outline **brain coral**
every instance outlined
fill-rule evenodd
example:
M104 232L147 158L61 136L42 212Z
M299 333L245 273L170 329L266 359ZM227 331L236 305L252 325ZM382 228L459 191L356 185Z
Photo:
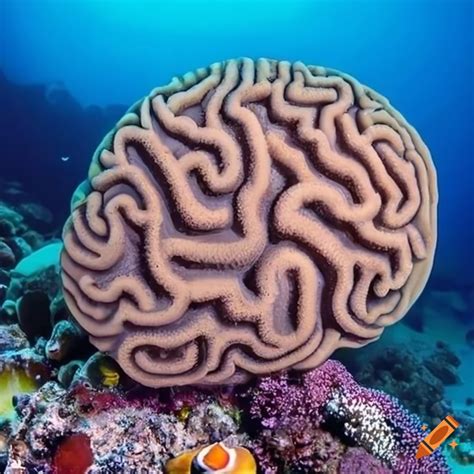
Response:
M72 214L64 229L63 280L67 304L96 347L111 354L131 377L144 385L155 386L241 382L253 374L269 373L286 368L309 369L323 363L337 347L358 347L379 337L384 328L402 318L422 290L431 268L436 238L436 178L430 155L417 133L384 98L347 75L323 68L270 60L239 59L218 63L172 80L133 106L101 144L93 158L88 178L73 195Z

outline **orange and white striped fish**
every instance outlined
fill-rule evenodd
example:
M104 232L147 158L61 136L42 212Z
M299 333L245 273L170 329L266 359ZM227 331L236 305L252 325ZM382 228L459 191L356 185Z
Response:
M233 448L226 447L221 441L208 446L183 453L177 457L167 462L165 470L166 474L256 474L257 470L256 462L252 454L246 449L241 447Z

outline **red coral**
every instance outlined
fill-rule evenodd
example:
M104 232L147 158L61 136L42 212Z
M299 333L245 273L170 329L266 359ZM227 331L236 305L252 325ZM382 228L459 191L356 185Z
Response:
M86 435L82 433L77 433L68 437L61 442L58 447L53 462L53 466L55 474L84 474L93 462L93 454L90 443L90 438Z
M70 395L78 412L82 414L88 414L97 413L113 407L120 408L127 406L126 401L117 393L107 390L100 390L80 384L71 389Z

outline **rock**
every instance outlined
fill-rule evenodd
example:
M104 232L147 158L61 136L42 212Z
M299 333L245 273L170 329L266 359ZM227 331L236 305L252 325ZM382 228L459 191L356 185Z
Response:
M40 204L32 202L20 204L17 208L20 214L24 217L26 222L33 227L38 224L51 224L53 220L53 215L50 210Z
M27 242L34 251L37 250L45 245L45 240L43 236L39 233L33 230L29 230L22 235L23 239Z
M10 276L8 271L1 269L0 270L0 284L4 285L8 287L11 280Z
M1 220L0 218L0 237L4 237L3 238L12 236L15 232L15 228L13 224L7 220Z
M51 320L49 308L50 302L49 298L45 293L38 291L29 291L17 301L17 312L19 325L30 341L35 339L40 336L49 337L51 330Z
M46 345L45 352L47 357L52 360L61 361L67 358L73 350L85 336L79 328L71 321L63 320L55 324L51 336Z
M6 299L8 288L10 283L10 279L9 272L3 269L0 269L0 307Z
M61 366L58 372L57 378L59 382L64 388L68 388L71 384L77 372L80 371L84 364L84 362L80 360L73 360L66 364Z
M30 245L21 237L17 236L8 239L7 242L11 248L15 256L17 262L21 261L21 260L30 255L33 251Z
M16 300L28 291L40 291L48 295L51 301L56 297L61 290L61 282L57 267L53 266L49 266L27 276L24 276L12 270L10 274L12 278L7 293L7 298L10 299Z
M13 271L14 275L17 275L25 277L30 277L50 267L58 267L60 254L62 247L63 247L62 242L54 242L41 248L19 262Z
M16 258L14 253L10 246L6 243L0 239L0 268L6 269L10 269L14 267L16 263Z
M12 324L10 325L6 325L0 326L0 353L6 351L16 351L30 347L26 336L17 324Z
M12 300L6 299L3 303L0 311L0 315L1 317L0 322L3 324L10 324L17 321L16 310L16 302Z
M56 323L60 321L68 318L70 314L64 300L64 296L62 292L60 292L52 299L50 306L50 311L53 323Z
M6 297L6 295L8 287L5 285L0 283L0 306L5 301Z
M6 292L6 300L10 300L15 301L20 297L23 292L23 285L21 280L13 278L14 279L11 279Z
M24 230L26 230L23 220L23 216L9 207L4 203L0 203L0 237L11 237Z

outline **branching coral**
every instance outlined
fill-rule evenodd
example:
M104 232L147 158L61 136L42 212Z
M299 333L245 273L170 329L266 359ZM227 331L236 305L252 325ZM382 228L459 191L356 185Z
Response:
M249 401L255 439L274 439L273 443L256 441L256 453L263 466L268 466L268 472L275 472L276 467L294 457L293 465L303 472L313 472L309 466L321 459L322 450L314 434L320 427L327 430L335 437L330 445L331 458L341 461L342 451L337 449L337 444L342 442L364 448L365 453L382 462L384 467L395 472L428 472L445 473L450 472L441 454L437 452L431 456L417 460L415 454L419 443L424 436L419 419L409 413L398 404L397 400L381 392L359 386L341 364L330 360L318 368L299 377L292 378L285 374L264 378L243 395ZM298 441L306 438L311 441L305 445ZM298 451L297 457L291 454Z
M86 181L74 196L72 215L64 229L63 277L66 299L72 313L100 350L109 351L132 378L145 385L156 387L200 383L240 382L250 375L274 372L285 368L306 369L319 365L338 347L357 347L378 338L384 327L401 319L423 288L431 267L436 237L436 181L429 153L414 129L382 97L343 73L296 63L243 59L214 64L154 90L149 96L135 105L97 149Z

